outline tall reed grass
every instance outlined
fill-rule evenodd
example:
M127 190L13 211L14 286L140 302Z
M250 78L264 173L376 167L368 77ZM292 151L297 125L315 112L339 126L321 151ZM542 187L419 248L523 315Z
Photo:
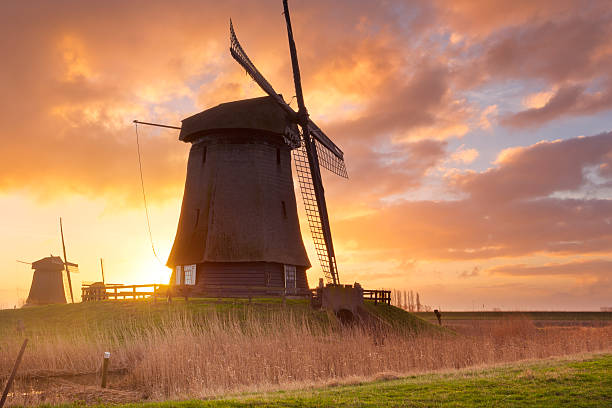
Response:
M211 397L234 392L266 390L325 384L353 379L367 380L383 373L392 373L397 376L443 369L454 369L612 349L612 327L592 328L554 328L538 329L527 319L500 320L493 324L476 323L473 327L458 333L433 331L416 335L408 335L395 332L376 333L357 327L342 327L315 322L305 316L284 313L280 310L263 315L249 314L240 317L212 312L203 317L179 311L132 324L113 327L80 329L67 327L63 332L39 332L31 339L20 370L11 404L34 404L44 402L70 401L77 394L56 392L67 383L82 383L81 388L104 400L94 387L104 351L110 351L112 376L109 385L127 399L167 399ZM6 380L21 342L17 338L0 342L0 377Z

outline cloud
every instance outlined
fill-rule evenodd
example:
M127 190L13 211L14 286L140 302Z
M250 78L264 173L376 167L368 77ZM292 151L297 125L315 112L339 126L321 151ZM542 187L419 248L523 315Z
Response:
M421 141L402 143L393 143L386 146L366 145L352 147L346 153L350 175L349 181L335 177L325 178L326 196L333 203L332 207L342 209L340 216L344 217L351 216L355 213L374 210L380 206L381 201L417 188L422 186L425 175L446 157L446 142L433 140L421 140Z
M498 166L487 170L481 173L471 172L455 174L451 176L450 182L462 191L469 194L475 199L481 202L501 203L528 198L541 198L560 191L575 191L585 184L585 167L597 165L605 162L612 148L612 131L589 137L583 137L551 142L543 141L526 148L512 149L507 152L502 152L497 160Z
M612 260L606 259L590 259L586 260L580 260L562 263L549 263L541 265L520 264L506 265L494 267L487 271L492 274L518 276L528 277L529 276L555 276L564 275L574 277L587 276L595 276L610 277L612 272Z
M450 180L450 187L466 196L461 199L446 201L399 201L385 206L376 212L337 222L333 229L341 239L352 239L361 248L379 249L384 248L397 254L408 254L417 259L486 259L544 254L568 255L577 254L602 254L612 252L612 199L552 198L551 194L558 191L579 190L587 181L584 176L585 168L607 162L612 146L611 133L554 142L543 142L515 150L498 163L496 167L480 172L455 173Z
M612 107L612 89L590 93L586 92L584 86L575 85L561 88L553 95L540 107L533 107L529 109L503 117L501 121L503 125L519 128L536 127L563 116L573 115L593 114Z
M464 164L469 164L473 162L479 156L479 152L473 148L466 149L463 145L453 153L451 154L450 159L453 161L458 162Z
M98 4L59 0L51 4L9 4L0 17L0 52L12 56L4 61L1 81L3 110L0 114L4 159L0 164L0 192L22 191L36 196L57 197L68 192L96 197L118 197L129 206L138 198L133 119L178 124L180 119L223 101L263 94L231 58L227 50L228 20L231 15L241 41L261 71L289 101L294 92L290 62L286 48L285 30L278 4L231 2L222 4L190 1L176 3L152 2L144 9L135 3L111 1L102 6ZM303 83L312 116L350 155L357 175L369 163L402 180L401 187L418 184L430 161L426 151L422 159L410 153L418 146L401 147L407 142L431 138L442 140L464 134L469 113L450 87L448 66L435 56L424 55L418 47L408 46L401 31L405 21L394 7L375 6L365 1L356 8L355 3L333 4L314 2L304 5L296 4L293 11L296 40L299 44ZM146 180L153 199L164 200L182 189L187 147L176 140L176 134L142 128ZM424 8L411 33L426 32L427 12ZM378 155L371 147L375 142L393 147ZM262 24L254 15L277 19L275 24ZM414 162L415 166L396 156L402 151ZM385 158L395 155L393 166L383 164ZM417 69L405 69L408 61ZM204 15L208 24L201 24Z
M439 64L426 61L406 80L404 72L398 71L388 77L357 117L339 123L331 122L328 127L332 133L339 135L342 141L347 140L349 135L353 142L363 142L364 138L377 140L389 138L400 141L427 139L445 139L464 136L468 129L467 122L472 114L463 102L454 100L450 89L448 69Z
M133 196L133 186L124 176L134 169L132 118L171 123L225 100L262 95L259 89L232 60L227 52L228 16L232 16L241 41L260 70L289 101L294 93L281 16L276 24L261 24L253 15L278 16L278 5L230 2L213 7L205 2L183 1L176 4L153 2L145 10L135 4L111 1L104 7L90 3L59 1L51 6L43 2L36 6L13 3L3 12L0 51L12 57L3 63L2 90L3 149L7 158L0 165L0 191L28 191L49 196L66 189L86 194ZM401 5L309 2L294 5L294 29L299 45L303 84L311 114L345 151L357 173L377 159L375 149L363 147L400 145L421 140L446 140L465 136L472 128L492 129L498 107L494 103L480 110L463 94L477 85L515 77L524 80L542 79L561 86L546 105L502 116L503 124L515 127L534 126L563 116L587 114L610 108L610 87L592 87L596 78L608 78L612 51L609 14L596 2L585 8L564 2L520 5L456 2L452 6L418 2L406 7ZM169 132L146 140L147 158L156 164L151 169L151 194L161 200L181 187L186 149ZM421 183L414 177L427 174L418 159L414 171L404 171L402 187ZM462 159L466 165L476 152L466 148ZM67 174L75 175L67 188L63 176ZM387 166L385 176L400 173ZM25 31L23 21L37 21ZM39 165L25 165L23 157ZM201 25L202 14L209 23ZM439 33L449 33L447 41ZM96 151L93 161L86 160Z
M484 129L486 130L491 129L492 125L490 116L491 117L495 118L497 116L498 112L497 105L494 104L487 107L481 112L480 117L479 124L480 128Z
M480 275L480 267L476 266L471 270L470 271L466 270L462 271L458 276L460 277L458 278L469 278L476 277Z
M534 93L529 95L523 99L523 105L530 109L538 109L543 107L550 101L551 97L555 94L556 90L554 91L546 91Z
M440 0L435 1L436 14L444 24L465 35L477 37L486 37L498 31L513 27L518 27L532 23L547 21L552 17L565 15L574 12L578 9L577 4L570 0L548 0L536 2L525 0L511 2L480 0L458 0L451 3ZM599 3L600 8L606 7L605 1L591 2L595 8L594 4Z

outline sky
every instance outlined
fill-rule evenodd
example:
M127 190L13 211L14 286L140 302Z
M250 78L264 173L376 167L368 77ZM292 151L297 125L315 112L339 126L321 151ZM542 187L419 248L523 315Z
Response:
M313 119L345 152L349 181L322 170L340 276L344 283L360 282L364 287L417 290L423 303L446 310L595 310L612 304L612 10L608 1L491 1L289 0L306 104ZM257 67L287 101L294 95L289 54L281 1L79 1L4 2L0 20L0 122L0 307L13 307L26 299L33 274L27 262L62 253L58 219L62 216L69 261L80 264L80 274L72 276L76 293L81 283L100 280L100 257L103 261L107 283L167 283L170 271L163 266L172 246L180 211L189 145L178 141L177 131L139 127L144 181L149 206L155 258L147 230L139 174L134 119L180 126L180 120L223 102L264 95L229 55L229 18L233 20L238 38ZM312 287L321 275L303 211L299 206L304 239L313 267L307 274Z

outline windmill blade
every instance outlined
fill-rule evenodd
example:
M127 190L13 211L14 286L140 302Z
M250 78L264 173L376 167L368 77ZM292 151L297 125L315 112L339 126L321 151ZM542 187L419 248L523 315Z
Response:
M289 116L291 121L295 121L297 114L274 89L271 84L267 81L251 61L239 42L236 36L231 19L230 20L230 52L232 56L245 70L248 74L268 95L272 97ZM288 145L292 148L298 147L301 144L299 134L288 129L284 135Z
M320 165L335 174L344 178L349 178L344 160L344 155L341 149L331 141L319 127L311 120L309 120L309 131L314 138Z
M238 40L234 30L232 21L230 19L230 52L232 56L245 70L254 81L269 95L274 98L279 105L289 114L292 120L296 119L297 114L274 89L271 84L267 81L255 66L242 47ZM320 165L333 173L345 178L348 178L342 150L330 140L330 139L312 120L308 120L310 132L316 141L317 151L320 156ZM294 137L288 137L289 145L293 148L300 145L299 140Z
M77 264L70 262L65 262L64 265L65 265L65 269L67 272L74 273L79 273L79 271L78 264Z
M292 151L301 193L307 217L308 222L318 258L327 283L336 283L338 280L338 274L334 255L330 257L324 234L323 226L323 222L321 218L321 212L317 203L315 190L306 149L304 145Z
M232 56L245 70L258 85L269 95L274 98L285 111L290 115L292 119L296 117L296 113L273 88L271 84L267 81L251 61L239 42L236 36L231 19L230 20L230 52Z

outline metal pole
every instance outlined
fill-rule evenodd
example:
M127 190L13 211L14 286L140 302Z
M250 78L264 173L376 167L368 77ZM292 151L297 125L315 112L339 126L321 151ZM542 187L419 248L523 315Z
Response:
M73 291L72 287L70 274L66 255L66 251L63 232L62 218L60 216L60 227L62 242L65 269L66 271L69 285L71 300L72 303L74 303Z
M0 408L4 406L9 390L12 385L18 368L21 362L26 346L28 342L28 339L25 339L22 345L19 353L12 370L11 374L8 380L0 401Z
M181 127L174 126L168 125L157 124L153 123L138 121L139 120L134 120L133 123L138 124L148 125L153 126L167 128L181 130Z
M103 264L103 260L104 259L100 258L101 271L102 277L102 282L104 286L105 284L105 280Z

